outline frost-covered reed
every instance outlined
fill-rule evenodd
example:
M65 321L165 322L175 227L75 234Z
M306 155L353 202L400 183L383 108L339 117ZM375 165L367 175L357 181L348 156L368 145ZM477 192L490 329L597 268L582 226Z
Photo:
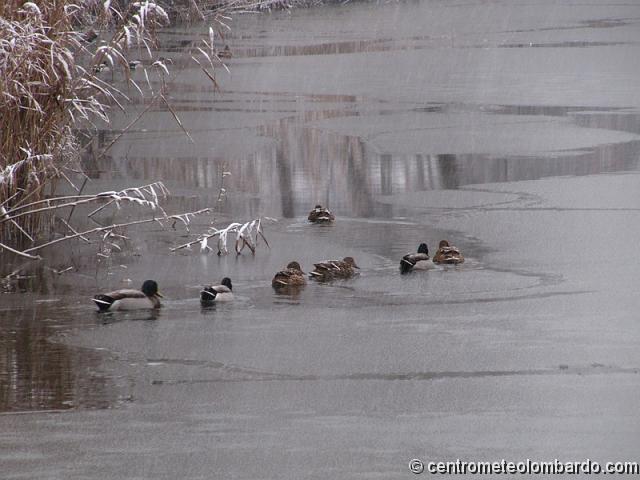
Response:
M2 0L0 6L0 245L22 250L33 247L37 237L47 233L49 214L57 209L56 189L62 181L80 194L73 180L79 171L78 161L81 148L74 132L87 129L97 121L109 122L109 109L114 106L124 109L130 97L98 73L106 68L120 71L135 93L152 97L148 103L162 102L166 104L179 126L185 130L166 98L165 78L170 73L164 59L153 57L157 31L170 23L170 16L210 21L218 30L226 28L227 12L240 10L250 2L214 2L207 0L164 1L94 0ZM201 47L194 50L193 58L215 85L214 67L223 65L214 47L214 27ZM136 84L131 75L130 52L144 56L144 85ZM53 200L48 208L30 208L47 198ZM151 86L154 76L159 79L160 88Z

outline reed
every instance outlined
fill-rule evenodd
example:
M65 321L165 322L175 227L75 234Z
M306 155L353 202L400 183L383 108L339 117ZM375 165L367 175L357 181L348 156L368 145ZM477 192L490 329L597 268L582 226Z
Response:
M0 153L0 218L9 218L14 209L55 195L58 180L67 181L75 189L69 173L78 170L79 146L73 130L97 119L108 121L108 104L122 105L116 97L127 98L112 86L96 77L91 69L105 58L112 63L117 62L128 68L125 53L133 39L146 45L156 26L168 23L167 15L160 9L138 7L135 15L130 5L125 11L110 10L109 2L86 2L79 4L66 0L42 0L34 3L21 0L6 0L0 3ZM0 223L0 241L18 247L45 233L49 224L47 215L36 213ZM110 42L97 46L90 46L96 35L93 27L113 28ZM112 22L114 13L120 13L122 20L113 27ZM128 33L135 24L139 27L132 33Z
M69 97L73 82L74 57L71 53L75 39L73 34L68 34L69 26L61 4L54 4L42 9L33 3L10 0L0 5L0 116L2 123L0 132L0 214L27 199L37 200L55 188L54 184L47 185L47 178L57 176L56 170L62 165L72 160L77 149L70 129L69 114L65 102ZM25 231L32 235L41 227L41 217L35 216L21 219L15 223L7 223L0 230L0 239L16 244L25 237ZM51 21L57 28L50 28Z
M120 70L134 91L143 96L152 96L150 104L160 101L166 104L180 127L182 123L167 101L165 77L170 72L163 60L154 58L157 31L170 23L170 17L204 20L210 23L209 36L199 47L193 48L193 59L216 86L214 67L224 65L213 45L214 32L225 28L229 12L253 8L260 3L246 1L216 2L209 0L190 0L165 2L114 0L2 0L0 7L0 249L23 252L33 249L41 238L47 235L54 224L51 214L64 205L55 200L61 181L80 194L73 178L78 176L81 145L73 132L91 127L96 120L109 121L109 108L125 108L129 97L97 73L105 67ZM145 69L147 85L137 85L130 76L129 51L133 49L145 52L148 57ZM150 77L159 79L160 87L152 88ZM42 208L42 202L52 200L47 208Z

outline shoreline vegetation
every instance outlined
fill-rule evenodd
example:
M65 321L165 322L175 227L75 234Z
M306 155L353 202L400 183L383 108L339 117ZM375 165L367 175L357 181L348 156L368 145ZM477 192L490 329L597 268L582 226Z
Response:
M156 221L163 225L184 224L186 230L194 216L216 214L225 197L224 178L229 172L221 174L217 205L196 211L168 215L159 204L170 192L161 182L89 195L83 193L88 178L83 172L80 160L82 152L91 146L97 123L108 123L111 109L125 110L135 95L143 98L146 108L98 155L102 155L155 104L164 103L186 136L191 138L167 99L171 62L157 56L158 34L162 29L178 22L200 22L209 26L207 38L187 48L191 58L217 89L216 75L221 68L227 70L223 47L229 14L251 11L263 11L313 5L314 1L279 0L237 1L189 0L180 1L71 0L6 0L0 4L0 187L0 255L32 260L40 259L39 253L48 246L68 240L77 240L92 243L91 235L101 242L122 235L123 227ZM246 246L254 253L258 238L263 236L261 218L246 222L233 222L223 229L213 228L213 217L209 229L178 249L200 243L202 251L209 251L208 239L218 237L218 254L227 253L226 239L229 233L235 233L237 254ZM95 204L87 218L106 208L129 204L152 212L144 211L144 219L86 228L72 218L77 206ZM121 73L127 87L126 93L111 80L98 74L105 69ZM134 81L130 71L139 66L144 69L145 83Z

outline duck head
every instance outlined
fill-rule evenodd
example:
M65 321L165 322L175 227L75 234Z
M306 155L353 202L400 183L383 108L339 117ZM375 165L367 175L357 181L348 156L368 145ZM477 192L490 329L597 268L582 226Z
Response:
M421 243L418 248L417 253L429 255L428 247L426 243Z
M292 270L294 270L304 273L301 268L300 264L296 261L293 261L289 263L286 268Z
M231 290L232 290L232 283L230 279L231 278L226 277L222 279L221 284L221 285L225 286Z
M450 245L448 241L446 240L441 240L439 244L439 248L449 247Z
M151 297L155 296L159 297L163 297L164 296L160 294L158 290L158 285L156 281L152 280L146 280L143 284L141 290L147 297Z
M346 263L355 268L359 269L361 267L357 266L357 265L353 257L346 257L342 260Z

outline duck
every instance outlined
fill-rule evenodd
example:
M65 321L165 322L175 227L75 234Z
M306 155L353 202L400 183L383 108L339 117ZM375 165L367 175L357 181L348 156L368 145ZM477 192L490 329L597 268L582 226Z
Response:
M151 309L156 309L161 307L161 303L159 299L164 297L158 290L158 285L156 281L152 280L145 280L140 290L130 289L124 289L113 291L108 293L95 295L93 299L101 312L105 311L122 310Z
M426 270L433 266L432 262L430 260L427 243L421 243L418 248L416 253L410 253L404 256L403 257L400 262L400 270L402 274L408 273L414 270Z
M85 42L87 43L91 43L98 38L98 33L93 29L91 29L87 31L80 34L80 39Z
M229 45L225 45L224 49L222 50L217 52L217 54L218 58L223 59L228 59L232 58L232 53L230 48Z
M359 269L353 257L346 257L342 260L330 260L314 264L314 270L310 273L310 277L319 280L324 281L331 280L335 278L349 278L353 276L357 273L354 269Z
M306 285L306 279L300 265L297 261L292 261L287 265L285 269L276 273L272 281L272 286L275 288L298 286Z
M201 292L201 304L210 304L216 302L224 302L233 300L232 285L230 278L226 277L222 279L222 280L220 285L213 285L205 286Z
M110 68L108 63L106 62L102 62L98 64L93 66L93 72L96 73L106 72L110 71Z
M460 251L457 247L450 245L447 240L443 240L439 242L439 247L433 258L433 263L444 264L460 264L464 262L464 258Z
M308 215L308 221L315 223L328 223L333 222L335 219L334 213L333 215L330 210L318 204L314 208Z

